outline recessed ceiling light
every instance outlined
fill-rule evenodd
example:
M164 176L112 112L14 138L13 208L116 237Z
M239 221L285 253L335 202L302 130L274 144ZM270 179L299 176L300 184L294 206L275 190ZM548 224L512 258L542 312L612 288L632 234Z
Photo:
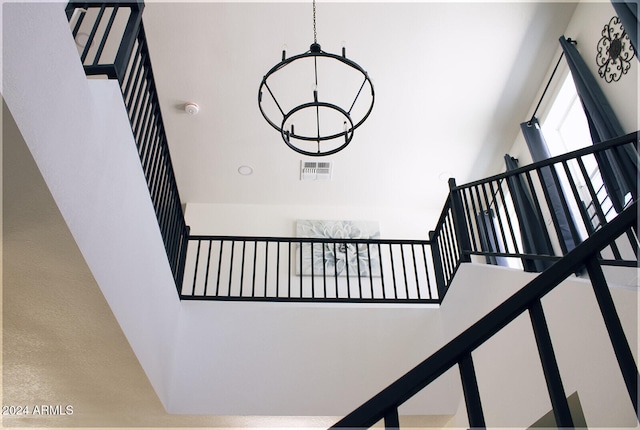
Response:
M88 34L84 32L80 32L76 35L75 40L75 42L79 47L84 48L86 45L89 39L89 34ZM91 45L92 47L93 43L93 41Z
M247 176L251 175L253 173L253 169L252 167L245 165L243 165L238 168L238 172L242 175Z

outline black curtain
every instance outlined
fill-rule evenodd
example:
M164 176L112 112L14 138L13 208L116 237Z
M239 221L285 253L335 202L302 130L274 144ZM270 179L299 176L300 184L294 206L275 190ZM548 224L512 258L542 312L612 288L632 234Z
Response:
M569 67L587 119L593 144L597 144L602 142L625 134L618 120L593 75L590 71L574 45L563 36L559 40ZM624 206L625 195L630 192L635 196L636 192L636 184L625 181L625 171L628 177L635 177L637 170L637 153L629 144L616 151L599 152L596 157L601 175L607 191L613 205L617 212L621 212Z
M481 246L482 251L489 252L504 252L504 245L496 227L495 222L495 216L493 210L489 209L481 212L476 215L476 223L478 228ZM490 256L485 256L487 264L504 266L508 266L506 257Z
M636 54L636 58L640 61L640 57L638 55L638 48L639 44L638 35L638 27L639 23L638 14L638 6L637 1L628 1L612 0L611 2L615 10L618 17L619 17L623 27L628 36L634 50Z
M557 221L557 227L562 242L561 246L564 253L571 251L578 243L577 230L575 221L571 213L567 213L564 209L562 202L567 200L563 189L557 185L551 170L554 167L544 167L540 169L541 179L548 195L548 200L549 208L553 213ZM539 123L537 118L533 117L531 121L520 123L521 129L534 162L542 161L551 157Z
M506 178L509 190L514 206L518 221L523 249L524 253L536 255L554 255L550 240L545 225L544 219L539 216L529 188L528 182L523 175L517 175ZM527 258L522 258L524 270L530 272L542 272L552 264L552 261ZM505 158L506 170L511 171L518 168L518 161L506 153Z

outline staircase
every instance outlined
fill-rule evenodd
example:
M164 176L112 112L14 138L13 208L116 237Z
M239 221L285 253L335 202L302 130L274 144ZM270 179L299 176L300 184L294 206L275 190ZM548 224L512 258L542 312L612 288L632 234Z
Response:
M610 339L629 398L628 408L632 408L638 418L638 384L640 378L633 354L617 313L599 258L599 253L621 235L637 230L637 203L633 203L612 221L509 298L442 348L399 379L334 425L333 428L368 428L383 420L386 428L398 428L400 424L398 409L401 405L453 367L457 366L460 374L469 427L485 429L486 425L473 356L476 350L523 314L527 313L530 318L556 425L571 428L575 426L568 402L542 304L543 298L557 287L569 276L585 267L590 279L594 294Z

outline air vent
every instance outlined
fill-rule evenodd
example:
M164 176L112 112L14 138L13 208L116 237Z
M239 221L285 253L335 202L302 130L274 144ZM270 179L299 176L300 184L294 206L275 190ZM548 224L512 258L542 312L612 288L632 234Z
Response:
M332 172L332 162L324 161L320 162L308 161L301 161L301 172L300 179L304 181L330 181Z

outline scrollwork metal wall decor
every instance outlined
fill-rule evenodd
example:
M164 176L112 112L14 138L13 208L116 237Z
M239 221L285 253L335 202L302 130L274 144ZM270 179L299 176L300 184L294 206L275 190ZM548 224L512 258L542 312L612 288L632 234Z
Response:
M634 57L635 53L627 34L618 16L614 16L604 27L601 33L602 37L598 42L597 47L596 63L599 67L598 72L600 76L608 83L619 81L622 76L628 72L631 66L631 61Z

